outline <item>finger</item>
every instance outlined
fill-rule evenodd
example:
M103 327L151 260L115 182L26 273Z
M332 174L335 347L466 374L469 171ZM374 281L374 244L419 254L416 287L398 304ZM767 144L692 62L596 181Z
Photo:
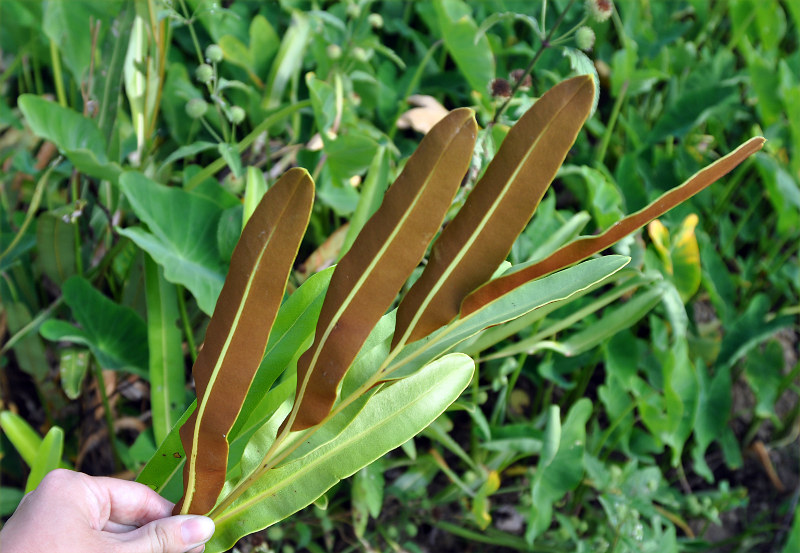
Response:
M145 485L135 482L112 478L98 477L91 480L100 498L109 506L108 517L108 522L131 527L139 527L151 522L171 515L173 504ZM114 531L110 526L107 531Z
M151 522L140 528L124 534L114 534L112 538L117 542L114 550L120 553L183 553L187 551L196 549L201 552L204 543L210 539L214 531L214 523L210 518L194 515L180 515L169 517Z
M124 533L136 530L140 526L136 525L121 524L113 521L109 521L102 527L102 531L113 533Z

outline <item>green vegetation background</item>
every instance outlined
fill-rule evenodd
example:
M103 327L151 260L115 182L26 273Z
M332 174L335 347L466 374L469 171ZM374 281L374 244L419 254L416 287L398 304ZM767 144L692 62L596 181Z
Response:
M291 286L336 260L422 137L426 124L443 108L474 107L483 129L460 203L508 129L540 93L576 72L594 74L600 86L599 105L510 259L515 264L537 257L579 234L592 234L642 206L753 135L768 138L764 151L703 193L615 248L632 258L641 279L627 289L602 290L565 311L481 337L468 351L480 360L479 375L455 407L411 442L334 488L314 506L267 530L268 546L257 536L243 541L240 550L385 551L463 550L610 551L795 551L800 548L798 358L800 206L800 5L793 1L619 1L610 20L598 22L581 2L482 1L346 2L3 0L0 4L0 371L2 515L7 516L40 471L62 464L95 474L134 475L193 396L189 372L246 211L263 189L291 165L306 167L317 182L317 202ZM149 216L138 215L116 180L129 169L172 187ZM156 406L149 395L156 333L174 345L160 361L171 373L170 401ZM148 310L147 279L166 295L160 321ZM202 219L188 218L185 203L200 196L209 208ZM554 430L563 444L582 444L547 452ZM156 244L142 239L141 222L155 232ZM597 36L593 48L581 51L590 32ZM159 258L165 242L175 249Z

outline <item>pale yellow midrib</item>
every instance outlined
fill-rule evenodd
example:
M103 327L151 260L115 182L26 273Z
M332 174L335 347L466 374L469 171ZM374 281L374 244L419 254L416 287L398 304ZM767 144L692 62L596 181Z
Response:
M240 512L261 501L268 495L272 495L281 489L299 480L298 476L306 473L316 466L317 463L309 463L306 467L302 467L296 472L292 474L292 478L281 481L278 485L257 493L254 497L246 501L242 504L224 512L227 513L214 520L218 524ZM383 426L391 422L402 413L407 412L425 399L427 399L428 394L420 394L414 401L410 402L400 411L396 412L392 418L386 419L379 426ZM363 433L359 433L337 446L335 450L340 450L361 439ZM365 432L368 432L375 427L369 427Z

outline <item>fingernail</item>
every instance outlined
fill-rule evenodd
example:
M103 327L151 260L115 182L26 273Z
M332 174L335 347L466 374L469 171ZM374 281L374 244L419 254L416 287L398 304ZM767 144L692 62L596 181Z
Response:
M202 516L195 516L182 523L181 528L182 539L186 545L197 545L204 543L210 539L214 532L215 528L214 522L210 518Z

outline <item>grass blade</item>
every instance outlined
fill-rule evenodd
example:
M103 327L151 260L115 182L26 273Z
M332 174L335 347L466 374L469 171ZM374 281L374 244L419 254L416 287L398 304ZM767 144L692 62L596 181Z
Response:
M177 287L164 278L163 269L154 262L151 257L145 256L145 291L147 311L147 332L149 356L149 373L153 429L156 442L161 444L180 417L184 408L184 390L185 382L181 332L176 323L180 316L178 306Z

